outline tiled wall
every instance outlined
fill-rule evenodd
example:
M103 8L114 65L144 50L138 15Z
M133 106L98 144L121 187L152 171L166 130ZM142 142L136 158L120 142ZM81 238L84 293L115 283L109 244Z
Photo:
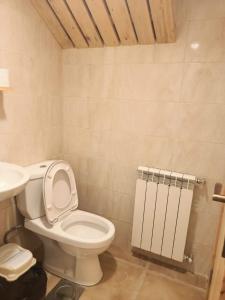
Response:
M186 252L194 254L194 262L189 268L199 274L208 275L215 233L220 209L219 205L211 202L213 184L217 181L225 181L225 90L224 86L225 74L225 6L223 0L186 0L188 7L181 0L177 1L179 9L178 18L178 39L177 44L64 51L63 70L63 148L61 152L61 104L60 100L61 50L28 0L0 0L0 67L9 68L12 90L7 93L0 94L0 160L17 163L23 165L49 158L57 157L63 151L65 159L69 160L74 167L79 191L80 208L103 215L111 219L116 226L117 231L113 252L130 260L130 244L136 172L137 165L147 165L189 173L207 178L207 186L196 188ZM0 237L14 222L13 211L10 202L4 202L0 208Z
M62 51L31 4L29 0L0 0L0 68L9 68L12 91L5 93L0 93L0 161L5 161L25 165L45 159L57 156L61 151L60 147L61 133L61 55ZM12 209L10 202L0 203L0 239L7 228L13 224Z
M74 167L79 192L80 208L111 218L116 227L116 238L114 244L114 253L129 258L132 220L137 166L144 165L189 173L207 179L207 186L196 188L192 211L186 252L194 256L193 264L187 267L197 274L208 276L220 210L219 204L212 203L211 198L214 182L224 182L225 178L225 13L224 1L203 0L199 1L191 0L184 2L179 0L177 17L178 21L178 39L176 44L165 45L125 47L100 49L68 50L63 51L63 155Z

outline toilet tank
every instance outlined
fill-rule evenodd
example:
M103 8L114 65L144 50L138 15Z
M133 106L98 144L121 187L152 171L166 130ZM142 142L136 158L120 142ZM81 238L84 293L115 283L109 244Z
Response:
M35 219L45 215L45 212L43 202L43 179L48 168L54 161L52 160L48 160L50 161L45 161L25 167L30 176L30 179L24 190L21 194L16 197L17 201L17 206L22 215L26 218L31 219Z

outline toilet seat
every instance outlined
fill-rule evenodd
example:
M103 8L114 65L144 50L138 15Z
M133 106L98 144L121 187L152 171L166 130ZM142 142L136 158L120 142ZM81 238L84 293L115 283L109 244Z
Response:
M63 161L56 161L50 165L47 171L43 180L43 191L44 205L47 219L50 224L54 224L59 221L61 217L65 216L67 214L71 211L76 209L78 206L78 199L75 180L72 168L70 166L67 162Z
M109 242L113 240L115 232L114 225L108 220L100 216L91 213L76 209L76 210L70 213L69 215L55 223L54 225L50 226L47 221L45 217L25 221L25 227L30 230L36 233L65 244L86 249L95 249L104 246L107 240ZM73 232L68 229L77 224L81 224L86 226L86 232ZM93 236L93 225L95 229L100 230L100 234L97 236Z

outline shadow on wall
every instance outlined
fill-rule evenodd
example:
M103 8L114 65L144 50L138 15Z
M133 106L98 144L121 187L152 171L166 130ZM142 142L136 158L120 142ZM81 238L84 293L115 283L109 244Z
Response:
M3 94L0 90L0 121L2 119L6 119L6 116L4 108L4 103L3 105L4 101L3 103L4 98Z

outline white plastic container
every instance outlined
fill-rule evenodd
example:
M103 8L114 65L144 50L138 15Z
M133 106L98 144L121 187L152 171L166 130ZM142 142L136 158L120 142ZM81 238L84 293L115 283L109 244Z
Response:
M17 279L31 268L36 263L36 259L34 258L32 254L29 250L25 249L18 245L13 243L9 243L0 247L0 276L4 278L8 281L13 281L17 280Z

